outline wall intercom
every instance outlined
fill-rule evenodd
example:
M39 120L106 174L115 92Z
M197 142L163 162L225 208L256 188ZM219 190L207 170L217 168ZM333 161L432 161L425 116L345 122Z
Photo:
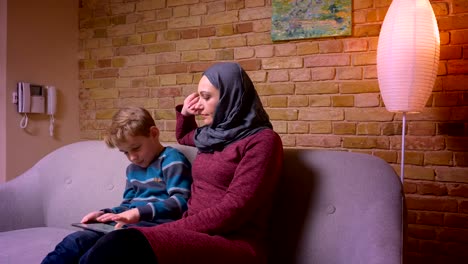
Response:
M54 117L56 110L57 98L56 100L57 92L55 86L48 86L33 84L25 82L17 82L17 91L13 95L13 102L17 104L17 112L24 114L20 124L20 128L26 128L28 123L28 118L27 114L30 113L46 114L50 116L50 128L49 126L50 135L53 136L54 122L55 122Z
M54 115L56 111L56 101L57 103L56 94L56 88L53 86L46 86L47 94L47 114L50 115Z

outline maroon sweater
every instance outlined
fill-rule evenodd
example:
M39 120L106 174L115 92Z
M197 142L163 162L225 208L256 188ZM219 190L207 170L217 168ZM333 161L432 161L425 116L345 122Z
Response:
M154 227L144 228L137 228L143 233L150 243L158 259L158 263L164 264L171 263L266 263L265 241L268 224L268 218L271 210L273 194L277 184L282 166L283 150L280 137L271 129L264 129L257 133L228 145L223 151L211 153L198 153L192 165L192 195L188 204L188 210L180 220ZM176 135L179 143L194 146L193 135L196 125L194 117L185 117L177 112L177 126Z

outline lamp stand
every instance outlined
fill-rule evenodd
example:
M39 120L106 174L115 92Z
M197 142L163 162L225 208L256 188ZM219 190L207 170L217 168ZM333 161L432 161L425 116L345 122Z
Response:
M404 185L404 173L405 151L405 142L406 120L406 112L402 112L402 129L401 150L401 157L400 166L401 164L400 173L400 179L402 186L402 209L401 222L402 230L401 232L402 244L401 263L404 263L405 256L405 249L404 251L405 243L405 216Z
M402 131L401 150L401 165L400 174L400 178L402 185L404 182L404 169L405 151L405 139L406 121L406 112L403 112L402 115Z

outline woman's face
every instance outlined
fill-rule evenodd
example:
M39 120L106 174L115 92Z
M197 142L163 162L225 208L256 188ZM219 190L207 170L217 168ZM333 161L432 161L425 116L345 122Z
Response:
M203 117L203 121L205 125L209 125L213 123L213 120L217 104L218 104L220 95L219 89L213 86L207 77L203 76L200 80L198 87L198 91L199 99L196 107L199 115Z

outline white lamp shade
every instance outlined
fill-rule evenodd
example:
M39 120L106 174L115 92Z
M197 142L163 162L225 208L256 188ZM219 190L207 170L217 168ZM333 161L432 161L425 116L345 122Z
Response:
M377 67L378 81L382 97L387 110L391 112L421 112L431 94L437 76L440 52L440 40L436 19L429 0L394 0L390 6L383 23L378 41L377 56Z

